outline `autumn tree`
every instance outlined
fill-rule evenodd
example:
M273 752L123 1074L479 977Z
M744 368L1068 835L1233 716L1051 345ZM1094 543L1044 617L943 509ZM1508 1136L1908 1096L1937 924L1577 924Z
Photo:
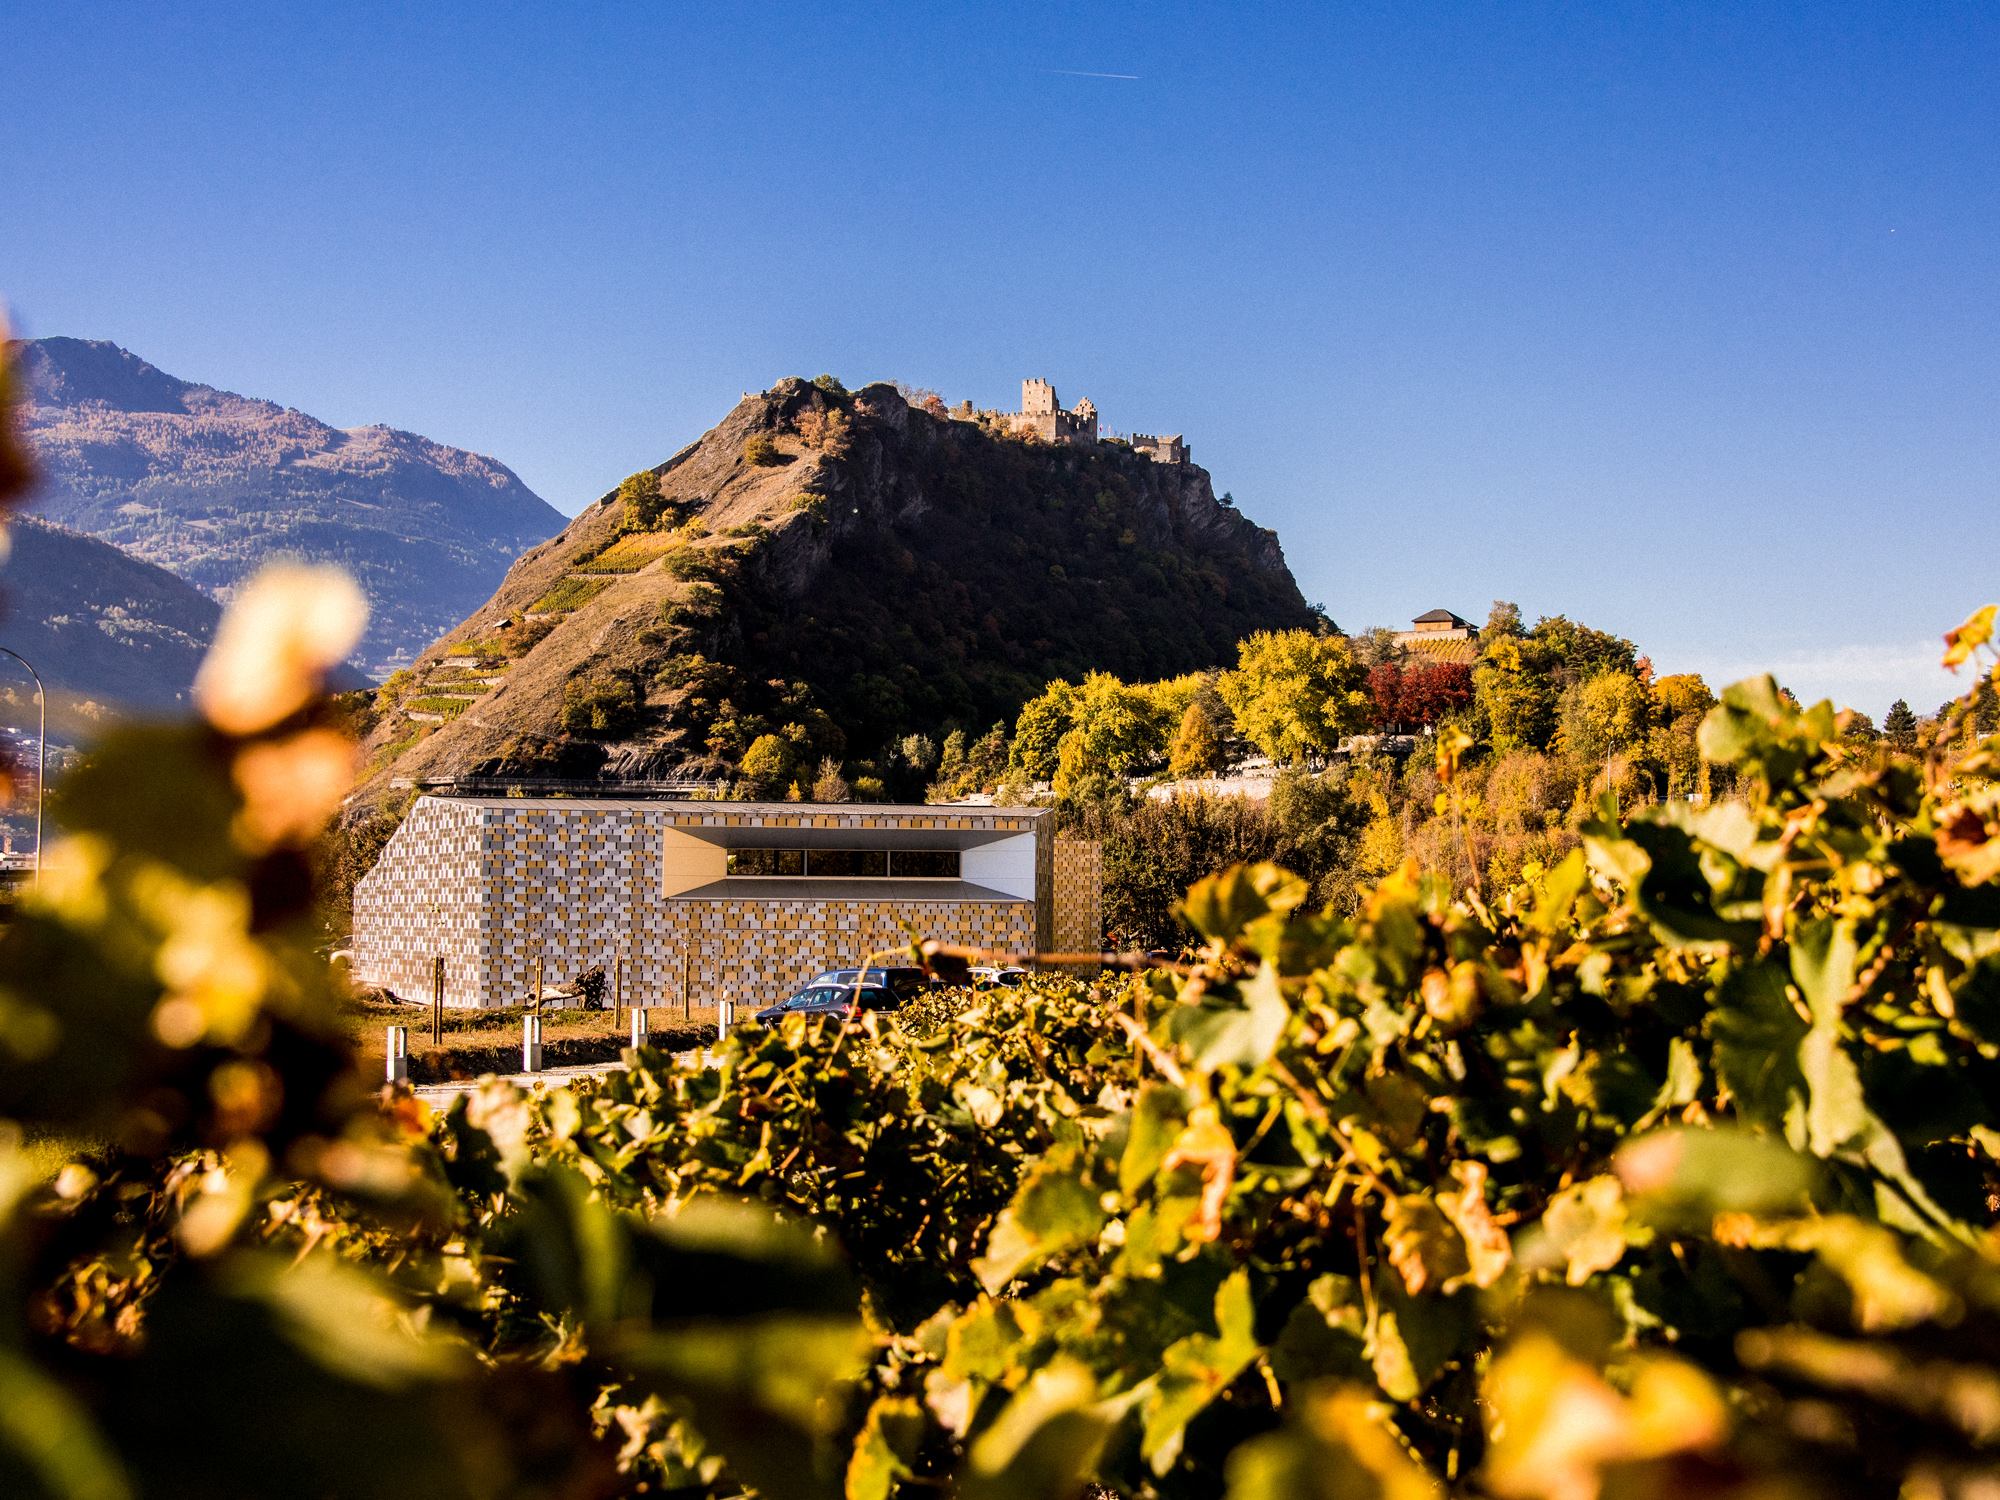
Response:
M1209 716L1199 703L1189 702L1171 748L1169 770L1177 778L1200 777L1219 769L1222 757L1222 743Z
M1368 727L1372 712L1365 669L1355 660L1344 636L1315 636L1303 629L1281 632L1258 631L1239 645L1239 667L1218 679L1216 689L1233 714L1240 731L1275 761L1290 763L1331 754L1341 740Z

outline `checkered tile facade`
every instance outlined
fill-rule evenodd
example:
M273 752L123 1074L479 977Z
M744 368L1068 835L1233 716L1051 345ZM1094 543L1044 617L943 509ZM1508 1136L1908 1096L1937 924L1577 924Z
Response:
M354 896L355 977L413 999L429 998L433 956L446 958L446 1003L457 1008L515 1005L533 993L536 957L549 987L623 960L625 1004L707 1007L720 997L761 1005L783 997L814 973L906 944L905 921L921 936L1017 952L1045 947L1054 930L1056 857L1047 814L982 809L893 810L728 804L421 797ZM1036 836L1035 899L976 900L882 899L857 880L854 898L740 899L662 895L662 834L670 828L798 830L801 845L814 844L813 829L890 829Z

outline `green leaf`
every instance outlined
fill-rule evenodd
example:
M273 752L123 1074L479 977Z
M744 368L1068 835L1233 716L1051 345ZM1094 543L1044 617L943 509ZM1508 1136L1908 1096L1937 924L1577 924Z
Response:
M1235 940L1246 925L1271 912L1289 912L1306 901L1310 888L1306 882L1275 865L1262 863L1253 865L1236 865L1196 883L1175 910L1199 933L1214 941L1225 943Z
M1748 1121L1783 1128L1796 1109L1799 1129L1786 1134L1796 1148L1805 1147L1804 1106L1808 1087L1799 1065L1798 1048L1810 1028L1797 1012L1787 992L1787 969L1774 960L1758 959L1746 967L1731 969L1718 988L1710 1025L1715 1041L1715 1060L1718 1073Z
M1153 1179L1166 1155L1181 1133L1189 1107L1187 1096L1182 1090L1169 1085L1154 1084L1141 1094L1132 1114L1130 1131L1119 1169L1119 1189L1128 1199Z
M1236 1379L1261 1350L1254 1337L1255 1312L1246 1271L1235 1271L1217 1291L1213 1310L1219 1335L1192 1334L1169 1346L1162 1357L1159 1383L1146 1405L1141 1451L1157 1475L1166 1473L1178 1457L1185 1425Z
M1096 1382L1086 1367L1073 1360L1059 1358L1036 1372L1020 1389L992 1425L972 1444L960 1493L967 1500L1072 1500L1091 1471L1111 1426L1112 1417L1099 1406Z
M1370 1370L1364 1350L1364 1319L1358 1286L1351 1278L1328 1273L1316 1279L1292 1312L1271 1351L1270 1361L1274 1376L1287 1385L1329 1376L1366 1377Z
M1284 1428L1256 1437L1234 1449L1227 1460L1227 1500L1440 1500L1440 1487L1409 1456L1395 1432L1388 1409L1353 1387L1321 1387L1288 1404Z
M115 1453L109 1448L86 1412L61 1385L12 1352L0 1347L0 1451L12 1452L37 1479L50 1500L129 1500L132 1491Z
M826 1441L837 1414L824 1399L830 1388L859 1374L874 1343L858 1319L782 1315L694 1320L609 1343L603 1351L627 1372L632 1387L686 1398L702 1435L727 1456L732 1471L761 1492L782 1500L817 1500L839 1492L840 1464Z
M1277 972L1271 961L1265 960L1256 973L1238 987L1247 1005L1233 1006L1205 998L1201 1004L1179 1007L1169 1015L1170 1036L1189 1047L1195 1066L1206 1072L1225 1065L1254 1067L1270 1059L1290 1017L1290 1008L1283 996Z
M889 1500L898 1480L913 1475L911 1466L922 1440L926 1421L921 1407L915 1399L884 1396L872 1403L862 1431L857 1437L845 1477L845 1500Z
M989 1293L996 1293L1037 1260L1094 1239L1108 1220L1099 1191L1083 1179L1086 1163L1074 1149L1055 1152L1026 1177L1010 1206L999 1215L989 1239L987 1255L971 1262L974 1273Z

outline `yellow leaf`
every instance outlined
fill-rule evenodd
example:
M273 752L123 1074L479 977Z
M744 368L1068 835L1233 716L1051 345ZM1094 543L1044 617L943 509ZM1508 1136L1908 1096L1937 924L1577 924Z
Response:
M1993 636L1997 605L1989 604L1973 614L1960 626L1946 634L1944 638L1947 649L1941 664L1955 671L1958 666L1970 658L1974 650Z
M1512 1260L1512 1247L1506 1231L1494 1221L1483 1197L1488 1168L1478 1161L1464 1161L1453 1164L1453 1174L1462 1187L1458 1193L1440 1192L1435 1196L1439 1207L1463 1237L1468 1267L1464 1280L1481 1289L1491 1286L1505 1272Z
M1437 1204L1424 1194L1413 1194L1391 1200L1384 1240L1391 1264L1401 1274L1407 1291L1413 1296L1432 1286L1442 1288L1470 1272L1464 1241Z
M1592 1366L1570 1355L1552 1336L1536 1330L1521 1337L1492 1363L1481 1390L1488 1409L1489 1448L1483 1475L1488 1491L1507 1500L1596 1500L1603 1467L1715 1446L1728 1435L1728 1412L1720 1394L1700 1369L1674 1358L1647 1358L1638 1364L1629 1400L1612 1388Z
M1592 1274L1615 1266L1623 1258L1628 1242L1626 1227L1627 1212L1621 1184L1615 1176L1600 1176L1565 1190L1552 1200L1542 1219L1542 1229L1555 1256L1566 1262L1566 1281L1573 1286L1583 1284Z

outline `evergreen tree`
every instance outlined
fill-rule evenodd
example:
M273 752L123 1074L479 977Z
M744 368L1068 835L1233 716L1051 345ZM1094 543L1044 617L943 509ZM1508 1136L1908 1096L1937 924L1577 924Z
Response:
M1917 740L1918 720L1904 699L1898 699L1891 707L1882 723L1882 737L1893 749L1907 753L1915 750Z

